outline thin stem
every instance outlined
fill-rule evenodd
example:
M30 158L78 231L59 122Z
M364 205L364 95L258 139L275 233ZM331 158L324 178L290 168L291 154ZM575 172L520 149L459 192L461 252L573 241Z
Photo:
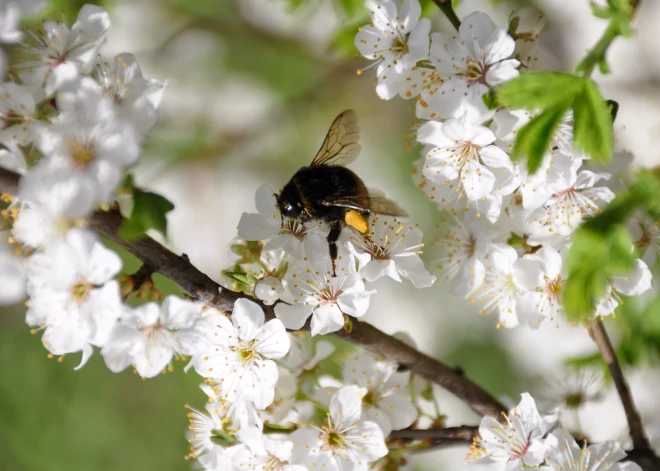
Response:
M600 39L578 66L578 70L582 71L582 75L587 78L591 76L596 66L605 60L606 53L609 47L615 38L619 36L619 30L615 23L611 22L610 23Z
M610 45L621 33L618 22L611 20L602 36L599 40L580 63L576 69L582 72L583 77L587 78L591 76L595 67L605 61L605 56ZM630 16L631 21L642 0L629 0L629 4L631 9Z
M638 451L650 450L649 443L645 435L641 417L635 405L628 385L607 332L601 320L597 319L590 322L588 329L590 335L598 347L601 354L608 367L620 398L626 415L634 448Z
M434 2L447 18L451 23L457 31L458 31L461 24L460 20L453 9L451 0L433 0Z
M437 384L461 399L481 416L488 415L497 416L506 409L499 401L460 372L449 366L422 353L371 325L354 319L351 333L341 330L333 334L337 337L342 338L385 357L398 364L408 365L412 373L428 381ZM162 275L175 282L195 299L225 312L231 312L236 300L247 297L244 293L238 293L223 288L208 276L197 269L186 256L178 256L152 239L146 236L138 240L128 241L119 237L118 232L124 220L118 211L106 211L98 210L88 218L89 226L102 236L116 243ZM19 174L0 168L0 191L15 195L18 189ZM274 310L272 306L267 306L255 299L251 299L260 304L268 319L274 318Z

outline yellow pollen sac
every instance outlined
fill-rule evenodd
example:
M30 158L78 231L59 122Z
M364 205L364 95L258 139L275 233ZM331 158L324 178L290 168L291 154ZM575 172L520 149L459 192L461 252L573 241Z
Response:
M368 232L368 224L367 220L365 216L359 212L354 210L349 210L345 215L345 223L349 226L354 228L363 234Z

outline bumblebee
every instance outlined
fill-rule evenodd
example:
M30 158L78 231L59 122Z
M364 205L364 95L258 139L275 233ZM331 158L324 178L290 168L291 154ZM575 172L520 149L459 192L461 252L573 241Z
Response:
M350 226L366 237L370 236L368 218L373 213L403 217L408 215L397 203L386 198L383 193L377 190L368 189L362 180L352 171L344 166L356 160L360 152L359 129L356 113L352 110L345 110L334 120L319 150L310 165L299 169L276 197L281 216L295 219L302 223L314 220L322 220L331 227L327 238L334 276L336 276L337 242L344 226Z

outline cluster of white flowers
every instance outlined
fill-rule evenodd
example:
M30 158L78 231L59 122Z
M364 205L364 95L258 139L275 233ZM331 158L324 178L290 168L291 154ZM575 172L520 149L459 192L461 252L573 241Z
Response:
M420 18L421 11L417 0L369 0L372 25L361 28L354 43L365 58L375 60L377 92L384 99L399 97L417 100L416 115L422 121L417 132L417 140L424 148L413 174L414 181L441 210L449 213L439 244L444 252L437 262L440 280L451 281L451 292L479 305L480 313L499 315L498 326L513 328L521 324L536 329L545 318L556 319L562 314L562 294L566 276L562 261L571 243L571 236L582 221L597 213L614 198L613 192L602 183L612 175L580 168L589 157L577 151L573 144L572 113L567 114L553 137L539 170L531 175L524 164L513 161L511 155L516 132L534 116L525 110L488 109L483 98L494 87L518 76L521 70L539 66L532 54L545 23L544 15L532 6L512 12L507 27L499 27L483 12L473 12L463 19L457 34L430 33L428 22ZM639 259L631 271L611 280L605 296L594 306L594 316L611 315L620 303L620 295L635 296L651 288L651 273L645 261ZM652 261L657 250L657 224L641 224L640 245L651 248L645 260Z
M4 197L9 206L2 214L12 223L9 240L14 246L16 256L3 252L0 270L4 281L0 301L13 304L29 294L26 322L36 331L43 331L42 342L51 357L82 352L81 368L98 346L110 370L119 371L131 365L144 377L154 376L168 367L174 355L192 355L201 344L204 333L199 307L191 302L170 296L161 306L151 302L133 309L124 304L117 276L123 267L119 255L107 248L87 226L86 219L97 207L114 202L117 190L139 156L143 139L156 122L156 114L163 88L162 82L143 77L138 62L131 54L120 54L107 63L99 52L110 24L108 13L98 6L84 5L72 27L57 21L46 21L39 32L22 33L18 28L21 14L33 13L42 2L2 1L0 20L3 42L17 42L24 53L34 58L9 67L8 80L0 82L0 165L21 174L18 198Z
M526 469L535 469L539 471L587 471L597 469L615 471L637 471L642 469L637 464L629 462L619 462L627 456L621 445L613 440L589 446L580 446L569 432L561 427L558 412L548 415L540 415L534 400L529 394L524 393L520 403L504 419L499 421L492 417L484 417L479 428L479 436L474 442L467 459L479 468L494 470L516 471Z
M253 264L244 268L257 278L253 293L260 299L272 305L279 298L282 302L275 304L275 313L288 329L301 329L311 315L311 331L313 335L333 333L345 326L349 316L359 318L365 314L369 306L370 298L377 291L368 289L367 284L387 276L401 283L401 277L409 279L416 288L430 287L436 280L425 268L419 255L423 246L421 231L417 227L388 216L371 215L369 231L363 234L350 227L345 227L340 240L339 255L334 276L326 238L330 230L323 221L313 221L305 224L286 218L282 220L277 206L276 193L265 184L256 192L256 206L258 213L243 213L238 226L238 236L246 240L262 242ZM270 268L264 257L281 262L283 258L287 261L287 270L279 271L278 278L273 276L277 270Z
M111 20L103 8L84 4L73 26L50 20L28 38L18 29L21 16L36 11L41 2L0 0L0 44L18 44L33 60L22 61L0 78L0 165L21 174L18 196L2 195L3 215L11 224L7 247L0 252L0 304L14 304L28 296L26 319L52 357L81 352L80 369L98 347L108 369L117 373L130 367L145 379L171 369L174 359L190 358L190 365L204 380L201 389L209 397L205 412L190 408L190 455L206 470L363 471L375 467L401 469L387 457L389 446L401 447L401 440L388 438L394 430L443 424L439 410L425 411L424 402L434 402L431 386L392 362L363 351L352 351L331 376L321 365L335 364L333 343L314 337L352 328L353 320L367 313L376 280L388 277L397 282L407 279L415 288L431 287L436 280L421 260L422 234L418 227L391 216L371 214L365 231L342 228L336 262L330 259L327 238L331 228L319 220L305 223L280 215L275 191L264 185L256 192L256 213L244 213L238 225L239 240L231 247L236 262L224 281L262 301L262 305L240 297L230 315L201 303L170 295L159 302L157 295L133 308L124 303L133 290L119 283L123 260L89 229L87 220L97 208L110 206L139 158L144 140L156 123L164 83L144 77L134 55L123 53L106 62L100 53ZM539 172L531 176L509 157L515 133L531 116L519 110L488 110L482 98L491 88L517 76L521 67L535 67L532 51L545 20L534 8L513 12L509 30L497 27L485 14L476 11L464 19L457 36L434 33L417 0L367 0L373 24L358 31L355 44L377 72L377 93L384 98L417 98L416 115L423 121L416 138L425 148L414 177L420 188L450 216L450 226L439 242L445 253L437 263L442 279L451 280L451 292L480 304L483 313L497 312L501 326L538 326L544 318L562 315L563 256L578 225L614 198L611 191L598 183L611 175L580 169L586 157L573 150L570 114L556 133ZM469 460L496 469L592 470L590 463L609 463L601 470L617 470L625 454L614 441L581 449L567 431L559 428L558 413L542 417L528 394L503 422L485 416ZM640 258L632 272L610 280L606 296L593 308L596 315L612 314L620 302L619 294L638 295L650 288L651 272ZM639 246L650 248L644 260L654 262L660 239L657 224L639 223ZM514 231L509 235L493 225L505 219ZM301 330L308 322L311 335Z

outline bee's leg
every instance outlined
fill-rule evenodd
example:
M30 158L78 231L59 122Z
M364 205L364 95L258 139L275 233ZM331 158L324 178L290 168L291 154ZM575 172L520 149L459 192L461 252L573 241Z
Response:
M340 222L334 222L331 227L331 229L327 237L328 242L331 261L332 263L333 277L336 277L336 260L338 256L338 249L336 243L339 238L341 234L342 226Z

